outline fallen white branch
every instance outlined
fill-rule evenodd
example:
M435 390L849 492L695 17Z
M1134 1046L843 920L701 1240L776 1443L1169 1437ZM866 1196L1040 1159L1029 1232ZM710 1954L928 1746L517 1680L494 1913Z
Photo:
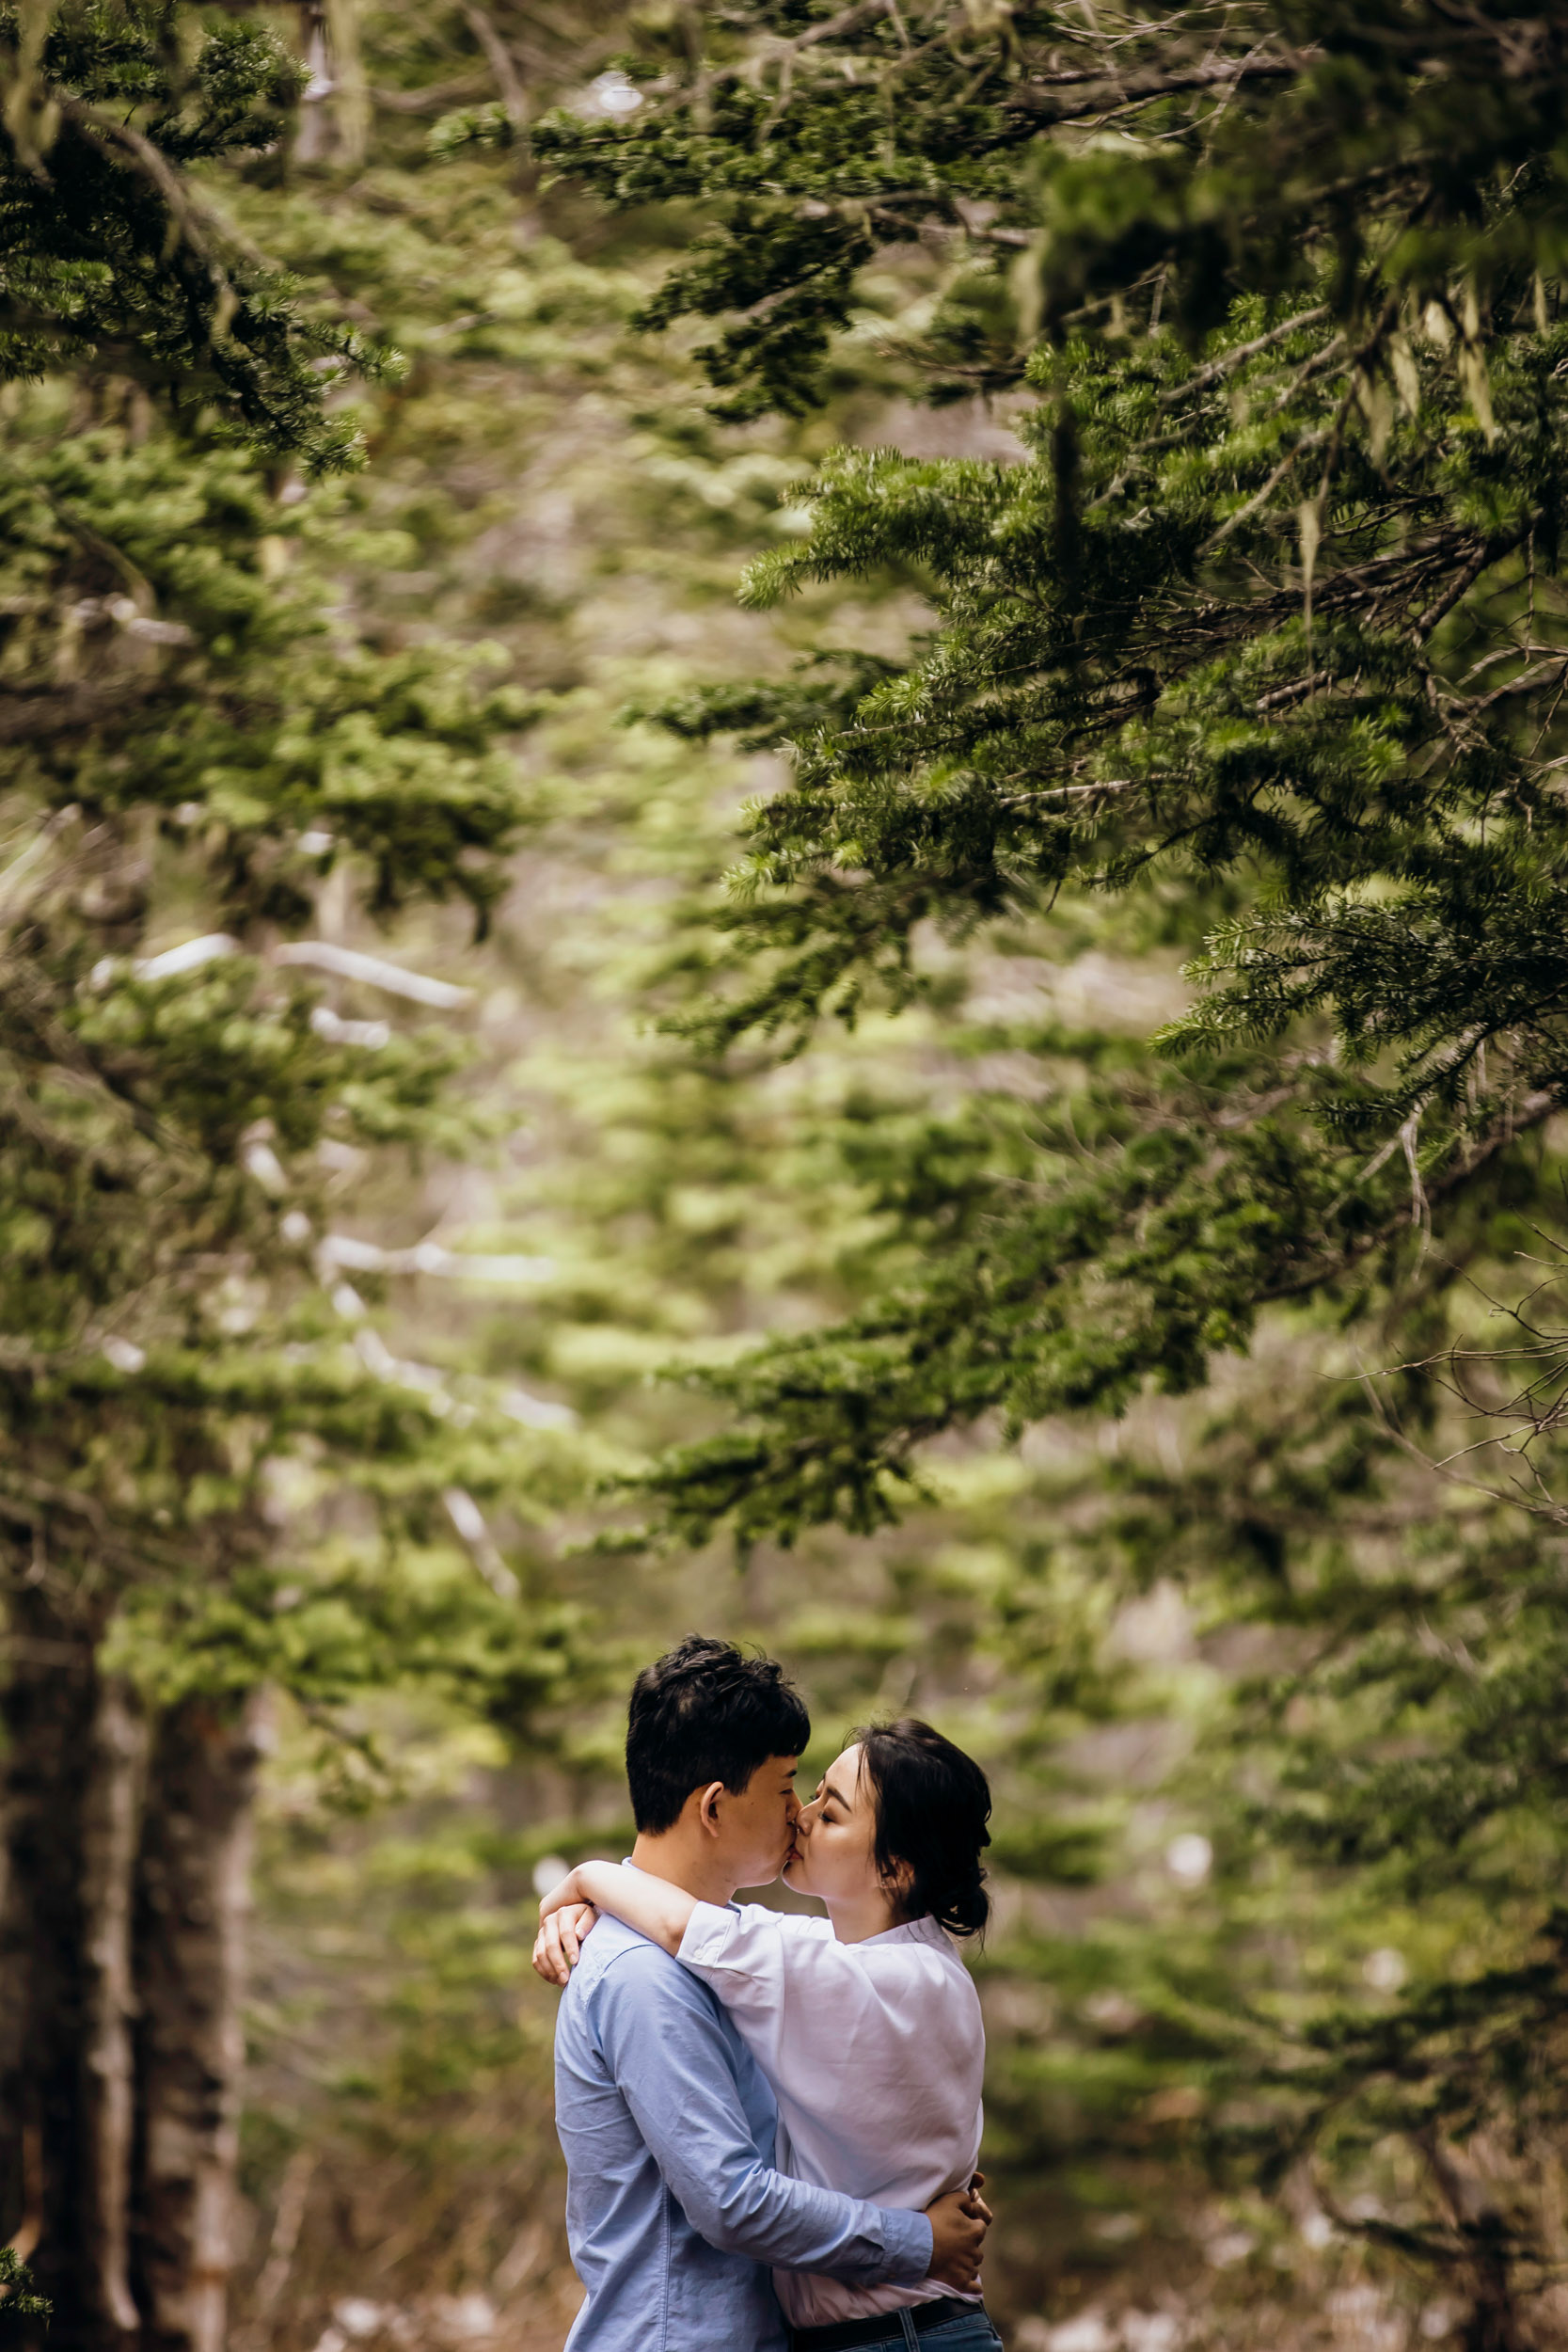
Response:
M280 966L309 966L438 1009L453 1009L470 1001L473 991L408 971L383 959L319 941L298 941L282 944L273 951L270 961Z
M265 960L276 966L310 968L374 988L437 1009L456 1009L471 1001L473 991L403 968L384 959L321 941L284 942L271 950ZM224 932L197 936L131 966L137 979L159 980L176 977L241 952L241 941ZM386 1041L384 1024L341 1022L339 1015L318 1008L317 1031L341 1041L368 1044ZM115 967L107 959L98 971L106 977Z
M442 1501L454 1528L485 1582L497 1597L504 1600L516 1600L520 1589L516 1579L503 1560L492 1537L482 1511L467 1491L453 1486L443 1491Z
M367 1324L356 1331L354 1348L365 1369L375 1377L419 1392L426 1398L433 1412L442 1419L452 1411L452 1401L440 1373L432 1367L394 1357L378 1332Z
M512 1418L526 1426L541 1430L562 1429L576 1426L578 1417L573 1408L562 1403L538 1398L519 1387L514 1386L503 1392L499 1400L503 1410Z
M258 1137L245 1142L242 1152L242 1162L248 1173L271 1197L277 1198L287 1193L289 1181L287 1174L269 1140L264 1137Z
M556 1272L553 1259L508 1254L457 1253L428 1240L405 1249L388 1249L352 1236L329 1233L322 1238L318 1253L324 1273L338 1268L382 1273L410 1272L497 1282L546 1280Z
M310 1025L314 1033L327 1042L359 1047L371 1051L379 1051L388 1043L391 1034L390 1025L383 1020L362 1021L342 1018L326 1006L317 1005L310 1013Z
M418 1245L409 1254L415 1271L486 1282L536 1282L550 1279L557 1270L554 1259L510 1253L455 1253L431 1241Z
M160 980L180 976L200 968L210 962L240 952L240 942L227 933L204 935L188 940L151 958L135 962L132 968L136 978L146 980Z

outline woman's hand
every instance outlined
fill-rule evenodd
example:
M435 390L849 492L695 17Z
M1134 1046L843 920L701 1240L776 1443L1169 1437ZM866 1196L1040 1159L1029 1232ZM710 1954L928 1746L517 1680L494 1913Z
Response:
M575 1906L587 1906L618 1919L673 1956L677 1955L697 1899L685 1890L639 1868L623 1867L601 1859L590 1859L578 1865L541 1901L541 1919L545 1922ZM564 1984L565 1973L556 1979Z
M587 1902L588 1897L579 1883L579 1870L574 1867L543 1897L540 1903L541 1922L553 1914L570 1905L581 1905Z
M580 1945L600 1915L591 1904L581 1902L562 1891L571 1883L567 1880L541 1903L541 1925L532 1952L532 1966L544 1980L564 1988L580 1955Z

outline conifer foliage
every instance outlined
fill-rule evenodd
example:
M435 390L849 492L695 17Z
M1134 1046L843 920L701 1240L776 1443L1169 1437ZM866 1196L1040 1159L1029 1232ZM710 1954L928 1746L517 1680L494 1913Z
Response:
M856 264L897 237L968 239L921 354L948 390L967 317L992 318L1012 357L985 374L1026 386L1032 462L1012 466L840 452L808 488L810 535L754 567L747 593L768 602L810 582L901 569L930 595L932 638L879 677L858 666L667 713L685 731L734 727L794 750L793 786L758 810L728 930L752 961L748 981L700 1025L711 1041L852 1014L865 989L908 993L920 924L956 933L1072 891L1179 890L1208 930L1198 1004L1164 1042L1192 1074L1164 1080L1144 1148L986 1228L971 1262L866 1329L856 1436L842 1438L863 1518L919 1436L980 1410L1119 1401L1147 1372L1189 1383L1266 1300L1332 1282L1481 1171L1561 1099L1552 894L1561 888L1558 716L1564 672L1557 568L1565 469L1556 279L1568 222L1553 159L1563 133L1559 20L1503 11L1209 13L1078 28L1046 9L720 10L711 59L656 76L629 126L555 127L545 144L614 197L700 193L720 220L656 315L749 306L711 365L777 400L807 383L769 339L802 302L818 356ZM814 1459L809 1342L743 1392L777 1410L778 1461L749 1455L737 1486L784 1521L847 1499L830 1480L807 1503L797 1482ZM1090 1343L1064 1288L1091 1264L1112 1283ZM1275 1047L1306 1016L1331 1049Z
M819 582L899 579L927 600L930 626L899 660L825 649L792 679L683 699L663 723L788 753L790 783L756 807L690 1031L707 1048L762 1035L799 1048L821 1017L911 1001L930 984L932 934L1070 944L1075 925L1187 955L1190 1007L1142 1046L1094 1018L992 1024L984 1042L1037 1057L1039 1081L859 1154L890 1241L882 1295L833 1329L784 1337L700 1382L734 1409L722 1435L668 1457L656 1483L679 1531L791 1538L816 1521L875 1530L919 1490L927 1441L993 1416L1004 1426L1200 1388L1220 1359L1286 1327L1338 1370L1403 1368L1365 1393L1270 1375L1187 1475L1144 1473L1098 1522L1107 1579L1182 1573L1222 1622L1271 1629L1212 1804L1233 1924L1403 1906L1421 1971L1398 2000L1276 1980L1246 1932L1168 1978L1156 2045L1248 2095L1219 2116L1214 2145L1263 2145L1275 2182L1316 2153L1332 2221L1449 2275L1475 2347L1559 2340L1546 2177L1562 2137L1560 1716L1562 1571L1549 1456L1562 1367L1547 1291L1523 1338L1516 1431L1536 1447L1544 1486L1446 1465L1451 1503L1421 1458L1475 1441L1439 1374L1473 1331L1465 1279L1518 1297L1518 1251L1560 1215L1551 1122L1568 1103L1563 1028L1566 380L1563 12L1559 8L1299 6L1149 12L873 4L712 8L698 41L627 57L646 103L622 122L546 124L540 148L616 202L695 199L708 225L648 316L720 320L706 364L728 414L816 399L843 330L867 334L861 273L918 242L942 263L942 294L898 354L934 398L1006 389L1024 453L1013 465L839 450L793 498L810 528L750 574L759 604ZM1395 2197L1348 2211L1332 2185L1392 2147L1414 2154Z
M375 364L375 355L342 322L304 316L287 278L242 235L193 167L275 149L284 138L307 72L272 26L242 11L205 22L177 0L130 0L103 8L25 0L0 21L6 135L0 180L12 266L0 313L0 377L23 380L59 366L84 365L146 386L183 411L211 403L247 437L278 453L299 453L313 469L333 470L352 457L353 427L326 412L324 379Z
M383 1259L331 1233L379 1147L462 1149L467 1123L443 1091L463 1053L450 1024L465 990L341 940L356 900L380 919L414 901L457 900L481 929L525 813L507 740L530 715L521 696L486 685L487 657L436 644L382 656L359 644L335 607L329 562L342 510L297 478L342 469L355 431L331 400L354 339L302 318L286 282L227 228L197 165L277 142L301 72L262 24L130 6L24 11L9 22L4 176L13 257L6 313L0 692L0 1558L5 1597L5 1868L0 1874L0 2204L5 2231L32 2261L60 2345L222 2344L242 2049L239 2010L248 1827L269 1687L291 1690L325 1730L356 1688L422 1672L481 1706L515 1710L552 1680L560 1658L531 1632L483 1512L521 1472L516 1432L500 1447L484 1389L393 1358L342 1273ZM449 1517L464 1544L429 1542Z

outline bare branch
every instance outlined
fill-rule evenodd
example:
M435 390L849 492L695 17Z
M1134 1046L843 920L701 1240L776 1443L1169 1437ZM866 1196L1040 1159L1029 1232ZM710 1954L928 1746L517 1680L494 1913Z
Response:
M414 116L443 111L483 97L490 87L489 77L465 75L443 82L407 90L371 87L368 93L372 104L382 111Z
M1055 100L1056 82L1031 81L1010 88L1004 103L1008 111L1042 116L1051 121L1065 122L1192 90L1225 87L1247 80L1296 78L1316 58L1318 52L1307 51L1285 56L1253 56L1213 62L1174 72L1150 67L1111 79L1100 72L1085 71L1082 76L1063 76L1062 81L1080 79L1094 86L1084 97L1062 106Z
M474 0L464 0L463 15L489 62L501 94L504 108L509 119L515 125L521 125L527 117L527 96L509 49L487 14Z
M1509 533L1484 541L1473 558L1449 583L1447 589L1411 624L1411 641L1419 645L1488 567L1521 545L1538 519L1533 516Z
M13 695L0 689L0 745L48 741L95 726L105 719L123 715L129 707L156 700L169 690L166 678L153 675L140 675L129 673L108 679L85 683L53 692Z

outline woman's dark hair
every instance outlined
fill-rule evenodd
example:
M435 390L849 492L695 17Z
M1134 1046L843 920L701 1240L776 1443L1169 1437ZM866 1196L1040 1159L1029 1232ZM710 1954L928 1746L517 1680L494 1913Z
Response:
M862 1746L863 1770L875 1798L876 1824L874 1861L880 1877L890 1881L903 1865L912 1876L899 1901L906 1921L929 1915L954 1935L968 1937L983 1931L990 1908L980 1854L990 1842L990 1790L985 1773L974 1760L927 1723L907 1718L887 1725L871 1725L850 1734Z
M692 1790L719 1782L733 1794L742 1793L755 1771L770 1757L799 1756L810 1739L810 1722L803 1703L777 1662L761 1655L749 1657L728 1642L692 1635L638 1675L630 1697L626 1764L637 1831L654 1836L673 1828Z

